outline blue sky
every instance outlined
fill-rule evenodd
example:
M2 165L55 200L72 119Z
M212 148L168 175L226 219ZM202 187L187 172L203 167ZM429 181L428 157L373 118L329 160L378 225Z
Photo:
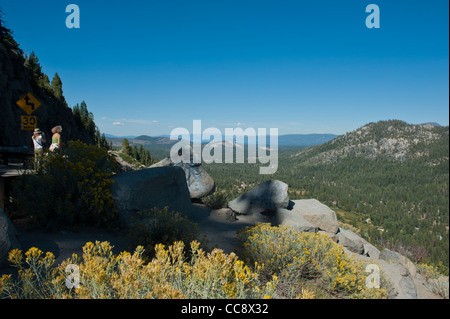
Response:
M102 132L117 135L169 135L173 127L185 127L192 131L192 120L202 120L203 128L216 127L223 131L225 127L279 128L279 134L298 133L330 133L341 134L378 120L399 119L412 123L437 122L447 126L449 121L449 4L447 0L409 1L353 0L329 1L271 0L148 0L109 1L91 0L1 0L0 6L17 41L26 52L35 51L45 71L51 78L57 71L63 82L64 95L70 106L85 100ZM365 6L373 2L380 7L381 29L367 29ZM68 29L64 23L68 14L64 9L73 2L80 7L80 29Z

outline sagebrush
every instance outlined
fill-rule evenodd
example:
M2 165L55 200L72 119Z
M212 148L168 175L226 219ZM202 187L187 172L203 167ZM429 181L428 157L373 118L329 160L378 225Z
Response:
M51 252L45 254L37 248L32 248L25 253L25 261L21 250L10 251L9 260L19 271L16 280L10 275L3 275L0 279L0 297L9 298L88 299L139 299L148 298L155 299L202 298L207 299L222 298L270 298L273 294L276 283L275 279L261 284L257 273L244 264L234 253L226 254L221 250L215 249L209 254L199 248L200 243L193 241L190 247L191 258L187 260L184 253L184 243L177 242L167 248L161 244L155 246L155 257L147 264L142 257L143 247L139 246L133 253L123 252L118 255L113 254L111 245L107 242L88 243L84 246L82 259L75 255L53 268L54 256ZM79 269L79 286L69 289L66 285L67 276L66 267L74 263Z
M238 237L242 244L243 249L242 254L247 263L257 263L262 265L260 276L268 278L277 276L279 283L277 292L279 297L292 298L296 296L303 287L318 287L318 293L322 293L324 298L388 298L392 289L390 284L382 274L381 279L381 285L379 289L367 288L366 283L366 264L345 253L342 246L335 243L326 234L316 233L299 232L288 226L275 227L268 224L260 224L254 227L249 227L239 232Z
M17 178L12 185L11 195L12 201L10 210L20 215L24 215L32 219L32 225L49 228L70 227L74 225L95 225L110 226L115 224L118 220L118 212L111 194L112 176L118 169L115 159L109 155L106 149L76 141L71 141L64 147L63 152L48 153L39 170L33 174L28 174Z

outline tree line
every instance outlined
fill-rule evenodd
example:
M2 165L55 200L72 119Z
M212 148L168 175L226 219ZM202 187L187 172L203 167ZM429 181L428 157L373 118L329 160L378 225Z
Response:
M106 148L106 149L111 150L113 146L108 142L104 133L101 133L95 123L93 113L88 111L86 102L82 100L81 104L76 104L72 109L75 120L78 127L87 131L89 136L95 145Z

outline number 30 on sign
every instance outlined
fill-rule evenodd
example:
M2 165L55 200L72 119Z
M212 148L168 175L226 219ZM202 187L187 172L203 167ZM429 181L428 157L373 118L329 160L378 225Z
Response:
M33 130L36 128L37 122L37 117L35 116L21 116L21 129L24 130Z

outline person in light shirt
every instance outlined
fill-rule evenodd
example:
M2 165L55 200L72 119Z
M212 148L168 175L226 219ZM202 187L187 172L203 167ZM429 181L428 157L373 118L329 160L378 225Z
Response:
M35 168L38 169L42 161L44 148L45 142L45 136L43 132L38 128L36 128L33 133L32 139L33 141L34 146L35 162Z

